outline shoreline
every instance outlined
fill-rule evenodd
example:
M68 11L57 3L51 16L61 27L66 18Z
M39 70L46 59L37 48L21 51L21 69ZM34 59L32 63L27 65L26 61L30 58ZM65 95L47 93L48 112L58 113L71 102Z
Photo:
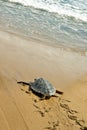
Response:
M0 39L0 41L5 43L4 45L0 45L4 48L2 49L6 48L5 50L1 51L1 59L3 56L3 63L5 59L4 59L3 55L5 55L12 60L8 62L14 62L13 65L16 65L18 61L18 58L16 61L15 56L17 56L18 56L19 59L21 63L22 61L22 67L24 63L24 65L27 69L28 71L28 73L36 73L36 77L42 77L42 76L52 80L54 83L54 86L58 82L60 82L59 85L63 86L65 84L67 85L68 82L70 86L69 80L70 81L72 85L73 82L71 81L75 81L78 80L83 74L84 76L86 72L87 73L86 65L87 67L87 61L86 56L80 54L80 53L64 49L65 48L59 48L54 46L50 46L50 45L37 40L31 39L30 40L20 36L16 35L13 33L9 33L4 31L0 31L0 35L2 35L0 38L2 41ZM6 51L7 47L5 46L8 46L9 55ZM24 58L25 59L20 60L21 56L22 54ZM15 55L15 50L18 53ZM21 68L21 64L19 62L19 64ZM63 82L65 83L63 84L60 83ZM58 80L57 79L57 78L61 78ZM35 70L37 72L34 72ZM52 77L52 78L50 77L51 75ZM10 56L12 55L13 57ZM30 64L29 62L30 59ZM29 69L30 67L30 70L28 70ZM72 76L71 74L72 72ZM34 68L34 71L33 70ZM52 79L53 77L53 80Z
M52 46L42 44L38 44L38 41L32 40L33 39L28 40L10 33L0 30L0 126L1 130L5 130L3 129L10 130L23 130L30 130L30 129L34 130L43 129L49 126L53 128L54 128L54 126L53 121L57 125L56 128L62 130L68 130L66 129L73 130L79 130L80 127L86 126L87 117L85 113L87 113L87 98L86 94L87 90L87 81L86 76L84 77L85 74L87 74L87 57L75 52L69 51L64 50L60 48L56 48ZM64 91L64 95L62 97L55 99L57 98L50 98L50 100L46 100L40 102L38 97L31 93L32 94L26 94L27 87L17 85L17 81L33 81L34 78L38 78L39 77L43 77L50 81L55 88L61 91ZM69 116L73 116L73 114L69 115L67 115L67 109L63 108L61 108L61 103L63 104L62 106L65 107L64 104L67 104L68 108L68 112L70 108L78 110L79 114L80 115L74 115L78 118L77 119L73 121L67 117ZM81 120L83 119L85 120L82 126L75 124L80 120ZM70 103L69 103L63 100L70 100ZM39 120L40 125L41 126L37 125ZM84 86L84 90L83 92L83 88Z
M83 56L87 56L87 49L84 49L82 46L82 48L78 46L74 47L75 46L69 46L69 44L67 44L63 45L63 43L61 46L61 43L57 43L53 41L50 41L48 37L48 39L44 37L40 37L36 36L38 37L33 36L32 38L32 36L28 37L26 34L25 36L23 32L22 34L19 29L19 32L18 30L16 31L15 29L15 32L13 28L13 30L11 29L12 30L7 29L9 28L5 29L7 27L3 28L5 27L0 27L0 31L5 32L9 34L13 35L26 40L27 41L32 41L34 43L40 44L41 46L41 44L46 46L49 47L49 46L55 48L59 48L60 50L64 50L66 53L66 51L74 53L72 52L77 53L78 53L78 54Z

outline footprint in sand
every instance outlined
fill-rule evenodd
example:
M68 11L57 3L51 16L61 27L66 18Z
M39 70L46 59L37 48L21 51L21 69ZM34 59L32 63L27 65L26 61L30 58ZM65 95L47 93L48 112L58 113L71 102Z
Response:
M57 130L59 125L59 121L58 120L55 122L50 122L48 121L49 126L47 127L44 128L46 129L53 130Z
M60 103L60 106L66 111L67 117L71 120L75 121L76 124L79 125L81 130L87 130L87 127L85 127L85 121L83 120L79 120L76 114L79 113L75 110L73 110L67 105L69 104Z

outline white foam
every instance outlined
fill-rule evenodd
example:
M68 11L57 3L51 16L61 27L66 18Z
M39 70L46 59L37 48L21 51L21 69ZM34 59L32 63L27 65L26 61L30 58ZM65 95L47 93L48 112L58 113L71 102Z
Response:
M43 9L50 12L57 13L60 15L64 16L68 16L73 17L76 19L79 19L83 21L87 22L87 10L85 6L87 5L83 4L82 4L81 0L78 0L78 2L77 4L75 0L74 0L73 5L71 3L73 2L69 3L66 4L62 3L61 4L61 0L57 1L59 0L8 0L11 2L15 2L20 3L26 6L31 6L38 9ZM83 8L80 7L82 6Z

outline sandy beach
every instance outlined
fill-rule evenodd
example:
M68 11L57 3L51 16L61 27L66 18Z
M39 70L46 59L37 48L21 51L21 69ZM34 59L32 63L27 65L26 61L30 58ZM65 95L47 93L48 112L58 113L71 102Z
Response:
M51 46L50 47L47 43L45 44L39 40L35 39L28 39L22 36L4 31L5 30L0 30L0 130L42 130L46 129L55 130L87 130L87 56L83 55L72 50L68 50ZM34 80L34 78L38 78L43 77L51 82L53 86L57 89L65 93L61 96L59 94L57 98L53 97L48 100L39 101L39 97L32 93L28 94L27 95L26 90L28 90L28 86L24 86L17 84L17 81L24 81L28 82Z

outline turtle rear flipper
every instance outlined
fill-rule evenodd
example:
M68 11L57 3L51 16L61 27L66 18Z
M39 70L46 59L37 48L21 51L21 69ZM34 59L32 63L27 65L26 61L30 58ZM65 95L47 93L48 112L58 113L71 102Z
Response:
M56 90L56 94L57 93L62 95L64 93L62 91Z

